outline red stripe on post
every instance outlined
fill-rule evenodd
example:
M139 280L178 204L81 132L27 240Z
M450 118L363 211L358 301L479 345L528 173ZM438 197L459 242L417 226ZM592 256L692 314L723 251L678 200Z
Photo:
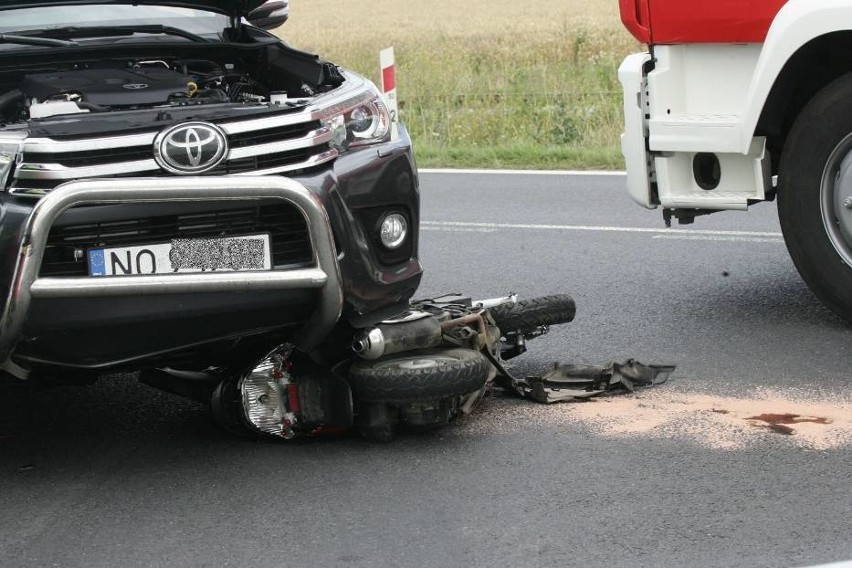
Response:
M396 88L395 81L395 68L396 67L393 66L382 69L383 84L383 88L385 92L389 92Z

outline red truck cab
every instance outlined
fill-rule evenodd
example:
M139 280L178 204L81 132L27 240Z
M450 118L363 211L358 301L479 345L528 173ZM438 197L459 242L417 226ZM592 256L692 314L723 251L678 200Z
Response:
M640 42L647 44L721 43L762 43L776 15L787 0L693 0L686 2L679 0L620 0L621 21Z

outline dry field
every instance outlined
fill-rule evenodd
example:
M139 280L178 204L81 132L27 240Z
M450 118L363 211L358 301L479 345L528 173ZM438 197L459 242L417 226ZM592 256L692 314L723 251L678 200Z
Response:
M420 164L499 167L620 167L621 160L617 145L621 128L620 93L615 71L623 56L640 48L620 25L616 0L531 0L525 3L496 0L417 2L398 0L291 0L291 20L278 32L287 42L378 80L378 50L392 45L396 50L399 96L402 120L410 127Z

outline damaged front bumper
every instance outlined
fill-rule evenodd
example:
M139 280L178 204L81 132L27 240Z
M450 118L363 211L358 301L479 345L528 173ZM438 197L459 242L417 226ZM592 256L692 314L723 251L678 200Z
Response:
M285 309L289 302L281 302L281 292L315 291L315 307L297 336L299 347L311 349L330 332L340 316L343 304L341 279L333 236L326 211L311 192L294 180L278 177L224 178L189 178L107 180L72 182L56 189L37 203L22 231L21 245L9 294L0 322L0 366L19 377L23 371L10 359L19 344L49 330L26 329L30 322L50 322L50 309L64 302L76 302L79 307L90 301L100 303L102 311L101 323L108 326L122 311L121 304L133 298L147 298L149 311L157 305L153 298L190 298L189 302L197 302L205 296L216 296L222 303L218 308L225 313L231 307L223 294L235 292L260 295L279 294L279 308ZM250 272L218 272L110 277L43 277L40 272L49 232L62 213L75 206L101 204L158 203L184 201L220 202L237 199L284 201L297 208L306 219L314 259L310 265L293 269ZM110 366L121 362L116 360L102 360L98 364ZM79 313L80 320L87 320L86 313Z

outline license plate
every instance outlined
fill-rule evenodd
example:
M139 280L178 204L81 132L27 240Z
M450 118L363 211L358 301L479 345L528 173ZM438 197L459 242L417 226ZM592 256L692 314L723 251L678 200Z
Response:
M268 234L220 238L198 239L176 239L168 243L133 246L92 249L87 250L89 271L90 276L110 276L164 274L223 271L254 271L271 269L271 252L270 239Z

